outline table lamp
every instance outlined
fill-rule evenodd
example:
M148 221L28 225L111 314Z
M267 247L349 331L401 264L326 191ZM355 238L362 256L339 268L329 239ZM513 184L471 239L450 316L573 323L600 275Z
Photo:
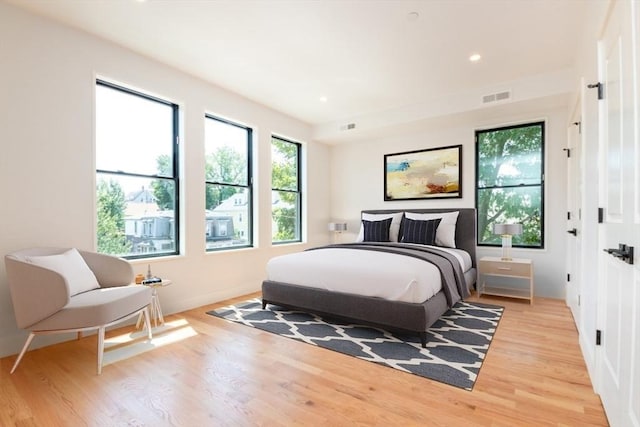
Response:
M522 234L522 224L493 224L493 234L501 235L502 241L502 255L501 259L504 261L508 261L512 260L511 254L512 240L512 236Z

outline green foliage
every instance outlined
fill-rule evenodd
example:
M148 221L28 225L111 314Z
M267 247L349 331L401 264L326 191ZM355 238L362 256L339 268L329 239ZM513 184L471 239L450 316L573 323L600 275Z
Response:
M124 193L121 187L116 181L100 179L97 185L97 228L98 252L107 254L120 255L126 254L131 250L131 245L126 239L124 231L124 213L126 206Z
M298 176L297 169L298 163L297 159L298 151L298 145L274 138L272 141L272 188L282 190L297 191L298 187Z
M223 146L207 156L206 167L206 181L221 184L226 184L247 185L247 175L246 158L229 146ZM206 209L211 210L218 206L225 200L242 190L240 190L236 187L225 185L206 185Z
M299 221L298 184L298 145L272 137L272 188L277 191L281 202L283 206L274 207L272 215L277 227L273 236L273 241L290 241L299 239L299 232L298 227Z
M277 225L277 229L273 235L273 241L278 242L298 240L299 234L297 228L298 220L297 211L298 213L297 203L292 207L288 207L282 206L273 208L272 212L272 216Z
M151 184L151 188L155 197L160 210L174 210L174 193L175 193L173 180L155 179ZM156 158L158 174L160 176L166 176L170 177L173 176L171 160L169 155L161 155Z
M530 126L486 131L478 134L478 191L477 198L479 243L490 243L499 244L500 237L493 234L492 227L494 223L521 223L523 227L523 235L514 237L513 241L514 245L541 246L542 197L541 183L542 173L542 124L536 124Z

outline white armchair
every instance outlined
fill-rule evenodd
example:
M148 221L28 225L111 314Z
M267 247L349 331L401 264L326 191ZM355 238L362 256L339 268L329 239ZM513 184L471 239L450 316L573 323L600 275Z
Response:
M31 248L5 255L6 270L17 326L30 332L23 348L12 367L11 374L15 371L35 335L86 331L97 329L98 333L97 374L101 373L104 348L105 328L143 313L149 340L152 338L148 307L152 297L152 290L146 286L133 285L133 271L131 265L125 260L112 256L68 248Z

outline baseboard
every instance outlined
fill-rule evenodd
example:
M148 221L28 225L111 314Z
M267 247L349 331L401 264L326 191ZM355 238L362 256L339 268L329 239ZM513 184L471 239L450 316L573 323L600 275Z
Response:
M163 314L166 315L182 312L229 299L261 291L261 282L257 286L254 284L215 291L204 295L199 295L195 297L173 302L171 301L165 300L164 301L160 295L160 302L162 306Z
M592 385L594 392L599 395L599 388L598 379L596 373L596 360L595 353L596 349L593 345L593 341L590 342L588 341L588 337L585 337L585 334L579 332L579 344L581 351ZM590 338L593 340L593 336Z

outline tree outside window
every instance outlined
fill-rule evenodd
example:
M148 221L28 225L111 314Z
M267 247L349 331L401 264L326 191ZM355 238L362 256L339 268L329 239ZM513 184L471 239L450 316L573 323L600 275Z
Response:
M301 202L300 179L300 144L273 136L271 145L272 163L272 239L273 243L283 243L301 241Z
M513 237L513 246L521 247L544 248L544 121L527 124L476 131L476 197L478 240L478 245L499 246L501 241L500 236L493 234L493 224L520 223L523 227L523 235Z

